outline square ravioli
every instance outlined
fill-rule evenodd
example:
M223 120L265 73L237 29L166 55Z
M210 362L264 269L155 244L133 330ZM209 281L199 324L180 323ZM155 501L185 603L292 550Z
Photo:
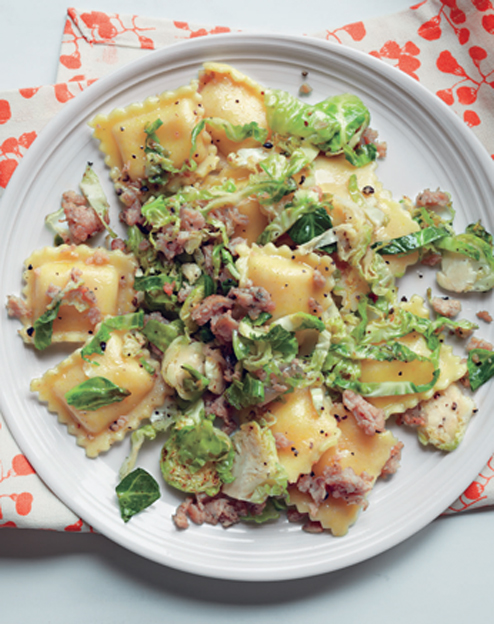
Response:
M143 420L150 417L154 409L163 404L166 392L166 387L160 372L158 362L150 358L147 350L128 349L128 333L124 331L113 331L105 345L103 353L92 356L90 360L83 358L80 348L54 368L46 372L42 377L31 382L31 390L38 393L40 400L47 403L50 411L56 413L60 422L66 425L69 432L77 438L77 444L85 448L88 457L94 457L110 448L113 443L122 439L128 432L136 429ZM100 389L102 378L107 386L116 387L121 391L118 399L105 399L105 392L99 391L99 407L91 403L90 396L91 390L80 391L79 395L87 405L71 400L70 393L74 396L74 390L86 387L93 381Z
M173 167L180 169L192 159L199 165L209 157L215 160L217 149L212 143L210 135L204 130L200 132L193 143L193 130L204 116L204 108L197 90L197 80L174 91L168 91L122 108L113 109L108 115L98 114L89 124L94 130L93 136L100 141L100 149L105 155L105 162L112 171L115 167L119 172L125 171L131 180L135 181L146 177L146 168L148 163L146 147L148 138L146 130L159 120L161 123L153 133L165 150Z
M74 246L62 245L58 247L48 247L35 251L25 262L26 269L24 273L25 286L23 290L24 300L23 313L20 318L24 326L20 333L26 343L35 343L35 322L58 301L62 302L53 321L51 342L58 343L63 342L82 343L92 334L96 325L106 317L129 313L135 310L134 301L135 293L133 286L137 264L133 256L119 251L108 251L101 248L92 249L85 245Z

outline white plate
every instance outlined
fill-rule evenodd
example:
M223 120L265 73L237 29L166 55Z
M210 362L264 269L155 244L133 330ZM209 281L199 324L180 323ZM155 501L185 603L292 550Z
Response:
M92 161L113 198L102 157L85 122L96 114L190 82L204 60L218 60L230 63L263 84L297 93L305 69L313 89L312 102L339 92L351 91L363 98L372 113L372 125L389 144L387 159L380 166L380 178L396 197L416 195L422 188L441 188L452 192L459 229L480 217L488 230L494 230L490 207L493 195L493 164L471 132L439 100L407 76L376 59L347 48L313 39L282 36L224 35L191 40L157 52L92 85L68 105L37 139L13 178L1 202L0 296L21 292L21 265L34 249L52 242L43 225L44 216L58 207L62 191L78 187L86 161ZM299 526L282 521L262 526L238 525L226 530L219 527L203 526L177 532L170 517L181 498L163 486L163 499L125 525L120 519L114 493L118 467L126 454L128 441L96 460L88 460L62 425L29 393L29 382L63 357L61 348L41 356L23 345L16 333L18 321L8 320L4 310L1 323L2 409L14 436L43 480L71 508L100 533L143 556L171 567L206 576L243 580L279 580L320 574L357 563L392 547L427 525L458 497L480 470L494 448L494 421L485 407L490 386L478 392L479 409L460 448L449 456L420 447L414 434L401 429L397 432L406 445L401 469L391 480L379 484L371 495L370 505L346 537L304 534ZM492 295L479 295L464 305L463 315L473 320L477 309L492 309ZM423 278L413 269L404 282L407 292L424 292L430 276L425 269ZM158 445L149 445L141 463L159 478Z

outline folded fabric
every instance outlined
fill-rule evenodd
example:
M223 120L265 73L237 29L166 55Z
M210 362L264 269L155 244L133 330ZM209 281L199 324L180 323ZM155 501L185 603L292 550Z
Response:
M356 48L398 68L420 82L450 106L471 129L494 159L494 8L490 0L426 0L404 11L385 17L355 22L335 29L316 32L313 36ZM49 120L72 98L94 81L153 50L194 37L230 32L230 28L218 26L214 27L162 19L69 9L64 31L56 84L0 93L0 195L29 147ZM0 527L26 527L73 531L91 530L49 491L37 476L11 436L0 414ZM494 456L472 484L445 513L452 513L494 504Z

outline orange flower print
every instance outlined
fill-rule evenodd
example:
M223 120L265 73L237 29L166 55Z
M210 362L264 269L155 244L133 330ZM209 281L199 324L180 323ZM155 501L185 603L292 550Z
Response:
M105 13L97 11L93 11L90 13L83 13L79 16L86 26L91 29L92 35L91 43L105 43L109 42L117 36L127 32L132 32L137 36L141 49L154 49L154 42L149 38L141 34L142 31L151 30L155 30L155 27L141 28L136 25L137 16L132 16L132 28L125 27L122 20L118 14L109 15ZM74 17L76 11L68 12Z
M478 11L483 12L494 8L491 1L489 0L472 0L472 3Z
M10 105L8 101L4 99L0 99L0 125L7 123L11 117L11 110Z
M419 27L418 32L419 36L429 41L438 40L442 34L442 25L443 17L446 22L454 31L460 44L463 45L469 41L470 35L470 31L466 28L461 26L466 20L466 15L464 11L457 6L457 0L441 0L442 5L438 13Z
M79 50L78 41L84 37L80 36L77 36L72 27L72 23L70 19L67 19L65 24L64 33L64 41L70 40L74 46L74 51L70 54L60 55L60 63L69 69L79 69L81 66L81 58Z
M54 90L56 99L61 103L65 103L71 99L75 97L69 90L66 83L59 83L54 86Z
M26 99L31 99L38 92L40 87L36 88L29 88L19 89L19 94Z
M19 138L11 137L4 140L0 147L0 188L5 189L8 183L25 151L32 143L37 135L35 131L23 133Z
M34 470L23 454L17 454L12 460L10 469L4 472L3 464L0 459L0 483L12 478L34 474ZM3 517L1 499L10 499L14 504L15 512L20 516L27 516L32 510L33 497L31 493L27 492L20 493L0 494L0 521ZM1 525L1 527L12 526L16 526L14 522Z
M472 484L466 489L455 503L447 509L448 511L455 512L463 511L471 507L475 504L487 499L487 494L485 494L485 490L490 481L494 478L494 457L491 457L487 465Z
M466 110L463 115L464 122L470 127L472 127L480 125L481 121L479 117L475 111L471 110Z
M81 13L81 19L86 25L86 26L94 32L93 41L97 38L104 41L108 41L117 35L117 30L112 23L110 16L105 13L97 11L94 11L90 13Z
M490 34L494 35L494 14L489 14L482 17L482 25L485 30Z
M338 43L342 43L341 39L336 33L343 31L350 35L353 41L360 41L364 39L367 33L363 22L359 21L360 22L355 22L334 30L335 31L327 31L326 40L335 39Z
M481 66L483 61L487 58L487 53L485 49L480 46L472 46L468 51L470 57L479 75L474 77L467 73L465 69L461 66L453 55L447 50L441 52L436 61L436 65L439 70L444 73L461 78L448 88L437 91L436 94L447 104L451 106L456 100L463 105L470 105L476 102L479 91L484 84L494 88L494 70L484 74ZM470 114L469 124L474 120Z
M67 19L64 31L64 42L73 44L73 53L60 55L60 63L69 69L73 70L81 68L81 57L79 41L84 40L90 44L101 43L111 43L125 33L134 33L141 49L154 49L154 41L141 33L145 31L154 31L156 27L141 27L137 25L138 16L130 16L131 26L126 26L119 14L108 14L98 11L86 12L79 15L77 11L71 8L67 11L70 19ZM81 28L82 33L89 29L89 35L79 34L73 29L73 24Z
M32 507L33 497L31 493L23 492L19 494L12 494L11 497L15 504L15 509L18 515L23 516L27 516L31 511Z
M11 499L14 503L16 513L20 516L27 516L32 510L33 495L27 492L23 492L19 494L15 493L8 495L0 495L0 499L5 498ZM3 517L0 506L0 519Z
M20 476L26 476L30 474L34 474L35 472L31 465L25 456L21 454L17 454L12 460L12 468L15 475Z
M107 14L96 11L89 13L83 13L79 16L86 26L91 29L92 36L88 43L107 43L124 33L130 32L135 34L142 48L153 49L154 45L151 39L140 34L145 31L155 31L156 27L149 27L145 28L137 26L138 15L131 16L131 27L126 27L123 22L119 14ZM74 20L76 24L78 20L75 9L69 9L68 13Z
M83 522L80 518L77 522L71 525L66 526L64 529L65 532L79 532L81 531L83 527Z
M82 519L79 519L78 521L72 524L65 527L64 530L66 532L82 532L85 527L84 523ZM94 529L91 526L87 525L89 529L89 532L94 533Z
M214 34L220 34L227 33L231 32L231 29L227 27L217 26L210 30L209 31L203 28L197 30L193 30L187 22L174 21L174 26L179 29L184 30L189 32L189 38L194 38Z
M417 58L420 53L420 49L411 41L406 42L402 47L396 41L390 40L385 43L379 51L371 51L370 54L378 58L384 58L396 61L395 66L415 79L419 81L416 71L421 65L421 61Z

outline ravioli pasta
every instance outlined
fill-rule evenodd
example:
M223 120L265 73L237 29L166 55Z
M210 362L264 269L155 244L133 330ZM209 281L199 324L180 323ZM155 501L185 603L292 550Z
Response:
M354 94L330 94L320 103L266 87L227 64L209 62L189 84L98 115L89 122L116 194L107 202L94 170L87 178L95 188L74 202L86 216L111 202L127 228L125 238L115 239L111 229L104 242L43 248L26 260L24 299L10 298L9 313L22 321L21 337L40 351L62 341L79 345L72 355L30 385L92 458L118 443L130 444L116 495L127 492L140 449L147 439L162 438L162 448L154 470L177 494L177 510L173 517L178 530L195 523L270 522L283 515L310 531L343 536L372 501L371 492L377 480L395 478L401 458L400 426L414 427L422 444L453 452L477 409L467 385L473 361L448 344L449 333L466 339L478 328L471 320L456 318L460 303L425 292L403 297L399 280L419 261L423 272L444 261L447 267L460 255L476 275L468 250L474 246L484 261L481 277L467 288L491 289L492 239L480 223L469 225L464 235L454 232L452 198L443 190L395 199L378 180L378 157L385 157L386 146L378 137L365 104ZM147 507L145 502L121 511L124 520ZM487 344L474 351L478 363L486 362ZM482 382L490 376L489 366L481 369ZM154 480L150 473L140 469L139 478Z
M90 361L83 360L80 349L42 377L31 382L31 390L38 393L40 400L46 402L49 410L57 414L59 421L67 426L68 432L76 437L77 444L84 447L88 457L94 457L109 449L112 444L123 439L126 434L138 428L141 421L149 418L155 409L163 404L166 393L165 383L155 368L151 367L146 370L141 363L143 357L149 358L149 353L139 353L139 358L125 350L125 335L121 332L113 332L105 348L104 354L96 356ZM129 394L122 402L105 406L93 411L75 408L69 405L66 396L69 390L96 376L101 376L128 390Z
M62 245L58 247L48 247L35 251L26 261L24 275L25 286L23 292L25 303L25 308L22 320L24 327L21 334L25 342L33 342L32 325L45 313L55 297L66 287L75 271L78 275L81 286L77 291L79 305L75 305L69 291L62 299L62 304L53 323L52 342L83 342L94 329L97 323L105 317L125 314L135 310L133 283L137 263L133 257L122 252L93 249L85 245L74 246Z

